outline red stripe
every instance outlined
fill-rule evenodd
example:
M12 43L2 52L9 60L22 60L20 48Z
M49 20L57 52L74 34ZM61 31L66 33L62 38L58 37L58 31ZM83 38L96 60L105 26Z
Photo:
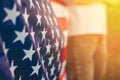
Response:
M66 61L66 54L67 50L66 46L63 50L62 60L63 61L61 62Z
M63 74L59 77L59 80L63 80L66 75L66 71L64 70Z
M57 18L59 23L60 23L60 24L62 31L68 30L67 29L67 19L63 17L59 18L61 17Z
M52 1L60 4L66 6L67 4L68 3L64 0L50 0Z

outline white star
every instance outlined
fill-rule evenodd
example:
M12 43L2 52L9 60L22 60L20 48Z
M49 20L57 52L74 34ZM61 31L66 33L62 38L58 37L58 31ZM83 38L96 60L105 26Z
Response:
M22 78L20 75L19 80L23 80L20 78Z
M42 6L45 12L46 12L46 9L44 3L42 3Z
M56 40L56 44L55 42L56 50L57 51L59 47L59 43L57 39Z
M58 66L58 69L60 72L61 68L61 61Z
M39 43L38 41L37 52L39 53L41 49L41 47L39 47Z
M49 61L48 65L52 64L53 59L54 59L53 55L51 55L50 59L49 57Z
M20 16L20 12L17 11L16 5L13 5L15 6L11 9L13 10L7 9L9 8L4 8L4 9L7 14L7 15L3 21L4 22L10 19L10 21L11 19L14 25L16 24L16 18L19 14Z
M66 61L65 60L60 64L62 64L60 72L60 74L61 76L64 71L66 66Z
M37 47L37 51L38 57L40 60L40 53L41 47L39 45L39 41L37 45L36 43Z
M35 41L35 37L34 39L35 32L33 31L33 27L32 25L30 34L33 40L34 43Z
M49 13L51 13L51 11L50 6L47 6Z
M50 16L49 19L51 23L52 26L53 24L53 22Z
M41 80L45 80L44 76L43 75Z
M36 3L39 9L40 9L40 6L37 0L36 1Z
M44 17L46 21L48 25L49 23L48 18L45 16Z
M34 9L34 5L32 1L33 0L29 0L30 2L30 8L32 8L33 7Z
M65 47L64 46L64 38L62 38L61 43L61 48Z
M60 34L58 29L56 29L56 32L58 36L59 39L60 35Z
M41 64L40 66L38 61L37 65L32 67L33 68L33 72L31 74L32 76L35 72L38 76L39 73L39 70L41 66Z
M44 68L44 62L45 62L42 56L42 64Z
M54 39L54 30L51 30L52 35L52 39Z
M60 52L59 50L57 57L57 61L59 62L60 56Z
M21 0L17 0L17 2L19 5L20 7L21 5Z
M50 41L46 47L47 51L46 50L46 54L50 53L50 47L51 49Z
M58 21L57 21L56 17L53 17L53 19L56 25L58 25Z
M32 61L32 55L34 54L35 50L31 49L33 48L33 45L30 46L32 47L28 50L24 50L25 54L24 58L23 57L23 61L24 59L28 58Z
M50 70L51 71L51 75L54 75L54 71L55 69L54 64Z
M14 60L13 62L12 60L10 69L13 77L15 78L14 72L17 67L18 66L14 66Z
M29 23L28 25L28 19L30 15L27 14L27 9L25 7L25 14L24 12L23 16L28 27Z
M48 71L46 71L46 74L47 80L49 80Z
M9 49L6 48L5 43L4 41L3 43L3 50L6 56L7 54L7 53Z
M25 26L22 31L23 32L15 31L15 33L17 34L17 38L12 42L20 41L19 40L24 44L26 36L28 35L28 32L25 31Z
M40 16L39 11L37 16L36 14L37 20L37 25L40 24L41 26L41 14Z
M57 80L57 79L56 75L53 79L53 80Z
M45 39L47 31L45 31L45 27L42 32L41 30L42 36L42 41Z

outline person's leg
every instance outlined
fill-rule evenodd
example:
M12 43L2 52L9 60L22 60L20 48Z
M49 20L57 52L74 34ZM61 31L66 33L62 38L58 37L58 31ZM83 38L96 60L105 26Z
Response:
M94 67L95 65L94 72L94 80L102 80L105 70L106 66L107 58L107 46L106 41L107 41L105 36L101 36L100 41L99 39L99 44L95 53L94 58Z
M93 80L94 74L94 65L93 56L97 46L99 40L99 36L97 35L80 35L82 36L77 36L69 37L68 40L68 45L67 60L68 63L67 64L68 80Z
M66 67L67 71L67 80L76 80L76 72L75 74L76 70L74 66L75 66L75 64L74 61L75 63L75 58L73 56L74 51L73 50L74 46L73 48L74 44L77 44L73 41L75 40L71 37L68 38L67 52L67 69Z

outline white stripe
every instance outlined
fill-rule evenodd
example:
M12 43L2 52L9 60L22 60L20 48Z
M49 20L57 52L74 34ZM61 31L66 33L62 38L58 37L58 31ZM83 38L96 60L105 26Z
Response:
M64 38L64 47L68 46L67 45L68 33L68 31L66 29L64 32L63 30Z
M63 80L67 80L67 75L65 73Z
M60 74L61 77L63 72L64 72L66 65L66 64L67 63L65 59L64 62L62 64L62 68Z
M68 17L68 11L67 7L66 7L54 2L51 2L53 10L55 13L57 17Z

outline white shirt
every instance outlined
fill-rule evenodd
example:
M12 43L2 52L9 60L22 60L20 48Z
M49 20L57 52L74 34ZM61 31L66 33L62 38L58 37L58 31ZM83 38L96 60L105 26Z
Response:
M77 6L72 6L72 9L70 9L70 18L69 31L68 29L69 33L69 36L73 35L77 35L90 34L100 34L105 35L107 34L107 30L106 29L107 24L106 20L107 22L106 11L106 6L104 4L100 3L98 3L94 4L85 6L75 5Z

